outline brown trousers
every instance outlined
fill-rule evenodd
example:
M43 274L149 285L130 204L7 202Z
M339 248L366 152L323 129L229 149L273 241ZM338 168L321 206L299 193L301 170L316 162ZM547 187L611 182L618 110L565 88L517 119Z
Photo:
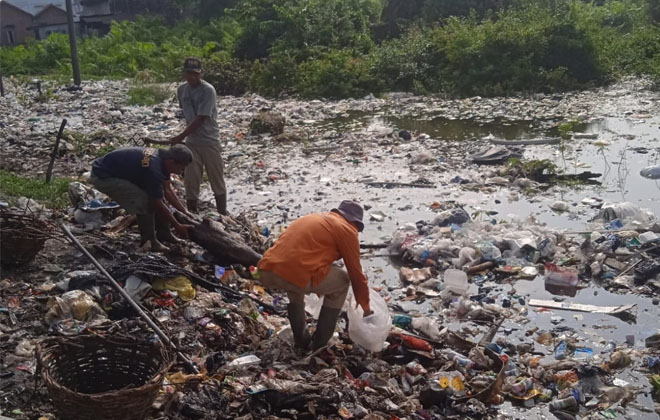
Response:
M323 296L323 306L335 309L342 309L346 298L350 283L350 279L346 271L336 266L331 266L329 273L317 286L313 287L310 282L305 288L301 288L291 283L272 272L260 270L261 276L260 280L263 286L268 289L277 289L286 291L291 303L304 304L304 297L306 294L315 293L319 296Z

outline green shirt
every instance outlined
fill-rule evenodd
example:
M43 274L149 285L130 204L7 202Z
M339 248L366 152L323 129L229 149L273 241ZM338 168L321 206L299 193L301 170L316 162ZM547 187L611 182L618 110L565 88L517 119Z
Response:
M188 125L198 116L207 116L201 126L194 132L188 135L186 139L186 144L199 145L212 145L219 141L219 130L217 122L216 93L214 87L207 82L202 80L199 86L193 87L186 83L180 86L177 90L177 97Z

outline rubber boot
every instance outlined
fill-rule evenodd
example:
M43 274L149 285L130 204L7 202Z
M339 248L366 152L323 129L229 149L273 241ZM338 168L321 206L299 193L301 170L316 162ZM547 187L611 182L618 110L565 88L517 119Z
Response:
M288 308L288 316L293 334L296 347L303 349L307 349L311 341L311 337L307 328L305 305L298 303L289 303Z
M192 213L197 213L198 209L197 208L197 204L198 200L194 199L187 199L186 202L186 206L189 212Z
M227 208L227 196L226 194L222 194L220 195L216 195L215 198L216 202L217 210L221 215L228 215Z
M341 309L336 309L323 306L321 309L318 319L316 330L312 339L312 348L314 351L326 345L334 333L338 317L341 313Z
M158 241L168 243L178 243L182 241L174 236L171 230L170 223L159 221L157 217L155 222L156 228L156 237Z
M152 212L148 214L141 214L136 216L138 225L140 231L141 239L141 246L145 244L148 241L150 241L151 247L151 251L156 252L164 252L170 249L161 243L156 239L155 228L155 216Z

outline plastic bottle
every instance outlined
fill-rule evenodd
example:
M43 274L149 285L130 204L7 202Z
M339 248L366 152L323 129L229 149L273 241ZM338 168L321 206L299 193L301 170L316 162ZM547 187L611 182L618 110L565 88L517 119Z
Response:
M405 347L415 350L424 351L430 352L433 351L433 347L429 343L424 340L414 337L403 334L398 334L401 340Z
M561 341L557 346L555 349L555 359L560 360L564 360L567 356L567 345L565 341Z
M646 360L646 364L650 370L658 370L659 367L660 369L660 357L649 356Z
M261 278L261 276L258 268L254 266L250 266L249 269L250 272L252 276L252 278L257 280Z
M457 365L466 369L470 369L476 364L469 359L465 357L461 354L457 352L450 349L446 349L442 351L443 356L450 360L455 362Z
M508 377L517 377L520 373L520 371L516 365L510 360L506 363L505 370L505 375Z
M395 315L392 320L392 324L398 327L403 328L407 328L411 326L412 322L412 317L411 317L407 315L402 315L398 314L400 315Z
M234 360L228 364L228 366L235 367L244 367L257 364L261 362L261 360L258 356L254 355L249 355L241 357L234 359Z
M578 282L578 274L577 269L570 267L561 267L548 263L546 265L545 284L548 285L566 287L576 287Z
M574 396L571 396L566 398L554 401L549 404L550 411L555 411L574 408L578 407L577 401Z
M478 243L478 247L482 255L483 260L488 261L500 259L502 255L500 250L491 242L486 241L482 241Z
M526 394L533 386L534 382L532 378L526 378L522 380L511 385L511 390L514 394L519 395L521 396Z
M582 403L585 401L583 393L578 389L573 389L571 392L576 401L581 404Z
M444 273L444 281L447 289L456 294L461 295L465 294L468 289L468 280L467 275L464 271L455 269L447 269Z

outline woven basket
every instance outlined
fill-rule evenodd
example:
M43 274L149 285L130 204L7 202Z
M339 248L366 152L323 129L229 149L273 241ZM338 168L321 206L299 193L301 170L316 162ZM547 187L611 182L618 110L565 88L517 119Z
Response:
M169 360L162 344L137 340L131 337L115 336L108 338L96 335L82 335L71 338L60 338L50 339L37 346L37 358L41 371L41 376L47 387L54 405L63 419L98 420L142 420L148 415L161 387L169 367Z
M0 212L0 263L4 266L17 266L26 264L34 259L37 254L43 247L46 240L49 236L48 228L47 224L29 215L23 215L6 212Z

